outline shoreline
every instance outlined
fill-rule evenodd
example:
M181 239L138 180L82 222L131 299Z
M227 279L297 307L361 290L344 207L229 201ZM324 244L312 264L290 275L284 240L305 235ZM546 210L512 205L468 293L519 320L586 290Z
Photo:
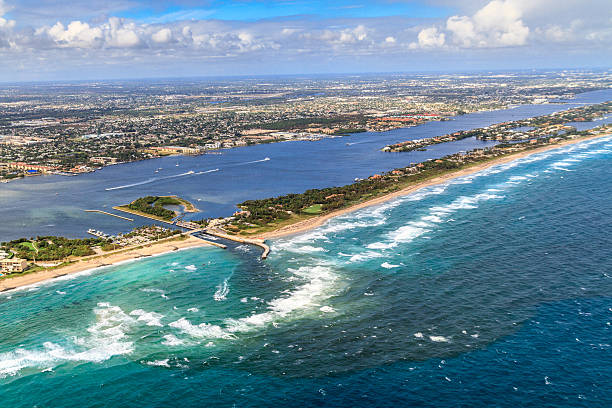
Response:
M221 148L205 151L194 155L190 154L173 154L113 163L94 168L90 171L79 173L58 172L27 175L10 179L0 179L0 183L7 183L24 179L29 177L50 176L56 175L72 177L99 171L109 167L124 164L136 163L143 161L155 160L167 157L180 157L201 156L209 154L223 154L222 151L264 144L306 141L318 141L333 138L338 138L357 135L361 133L385 133L400 129L407 129L424 125L433 122L438 122L447 120L459 116L514 109L521 106L533 106L538 105L533 103L527 103L515 105L510 104L501 106L497 108L485 108L458 115L445 116L440 119L428 121L419 124L406 126L399 126L383 130L366 130L362 132L358 132L326 135L312 134L314 136L324 136L317 140L298 139L290 140L278 140L271 142L248 144L244 146L221 147ZM562 99L559 101L550 101L545 104L568 105L571 101ZM584 93L606 90L607 88L598 89L574 94L573 98Z
M280 228L274 231L267 232L260 234L255 234L251 237L265 240L280 238L288 236L300 234L321 226L333 218L357 211L358 210L384 203L388 201L408 195L424 188L445 183L450 180L470 175L487 169L494 166L511 162L522 158L571 145L612 135L612 133L596 135L568 140L558 143L522 152L512 154L463 169L452 172L423 181L389 194L383 195L364 202L358 203L342 209L334 211L328 214L305 220Z
M8 277L4 279L0 280L0 293L53 280L54 279L68 275L72 275L108 266L112 266L146 257L156 256L175 251L207 246L210 246L207 242L192 236L188 236L182 241L170 240L150 244L143 246L137 246L120 249L114 252L86 257L71 264L53 269L49 269L13 277Z
M611 133L597 135L569 140L523 152L516 153L432 178L391 193L326 214L292 224L273 231L248 237L234 237L245 241L274 239L303 233L318 227L324 224L331 219L365 208L381 204L394 199L408 195L424 188L444 183L451 180L473 174L501 164L508 163L522 158L571 145L612 135ZM108 266L116 265L146 257L160 255L179 250L209 246L213 244L187 234L187 238L181 241L171 240L125 248L113 252L85 257L71 264L55 269L50 269L0 280L0 293L33 285L68 275L72 275Z

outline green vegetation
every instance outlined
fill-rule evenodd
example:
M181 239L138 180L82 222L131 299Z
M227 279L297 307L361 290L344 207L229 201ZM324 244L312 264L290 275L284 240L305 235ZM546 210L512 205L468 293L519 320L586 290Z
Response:
M350 116L341 116L332 118L322 117L317 117L294 119L289 119L263 124L259 127L266 129L285 131L297 129L304 129L309 127L318 126L324 127L344 124L348 121L356 121L360 123L366 121L364 115L354 115Z
M250 234L266 232L297 222L309 217L324 214L397 191L426 180L457 170L470 167L500 157L552 144L564 139L588 135L588 131L573 131L553 140L541 139L521 143L503 144L483 149L476 149L465 154L459 153L398 169L344 186L308 190L300 194L291 194L265 199L246 201L238 205L242 210L226 229L243 234Z
M183 206L186 212L196 212L198 211L193 204L186 200L175 196L145 196L137 199L125 206L115 207L118 209L138 214L144 214L165 221L170 221L178 215L175 211L165 208L164 206L172 205L179 206Z
M19 245L27 250L31 251L38 252L38 250L32 242L28 241L24 242L21 242Z
M171 197L145 196L147 197L138 198L126 207L130 209L139 212L158 217L164 220L171 221L177 214L173 211L162 207L165 205L178 205L181 203Z
M322 211L322 204L315 204L308 207L301 211L307 214L320 214Z
M79 257L96 254L91 248L94 246L107 244L105 240L98 238L76 239L70 239L62 237L52 236L40 236L38 237L29 239L23 238L0 244L3 249L14 253L17 257L29 260L44 261L52 261L65 259L71 256Z
M382 151L389 152L395 152L424 151L427 146L473 137L483 140L518 141L529 139L534 139L559 136L562 131L569 130L571 127L559 128L570 122L577 121L591 121L612 112L612 101L599 104L580 107L547 115L509 122L498 123L484 128L480 128L464 131L460 131L442 136L407 141L383 147ZM518 132L514 131L522 127L528 127L533 129Z

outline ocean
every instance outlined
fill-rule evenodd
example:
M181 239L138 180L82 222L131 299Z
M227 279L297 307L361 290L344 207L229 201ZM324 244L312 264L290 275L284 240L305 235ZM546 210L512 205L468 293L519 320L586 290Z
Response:
M0 294L0 400L3 407L200 407L333 406L505 407L528 406L573 407L612 407L612 185L612 136L533 155L372 207L338 217L307 233L272 241L272 256L262 262L257 248L241 245L227 250L203 248L185 250L63 278L40 285Z

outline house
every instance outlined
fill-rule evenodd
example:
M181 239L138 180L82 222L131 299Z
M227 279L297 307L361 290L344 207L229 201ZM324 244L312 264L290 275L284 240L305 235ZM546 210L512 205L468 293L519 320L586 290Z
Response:
M9 273L22 272L26 269L28 265L26 259L14 258L5 258L0 260L0 272L5 273Z

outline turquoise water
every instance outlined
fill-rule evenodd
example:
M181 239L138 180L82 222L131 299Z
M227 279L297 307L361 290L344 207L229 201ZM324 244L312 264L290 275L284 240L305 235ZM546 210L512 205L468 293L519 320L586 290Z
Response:
M612 137L535 155L338 218L306 234L273 241L271 258L260 262L257 250L243 245L227 251L211 248L186 250L100 270L31 288L0 294L0 399L5 407L54 407L271 406L291 403L298 406L503 406L567 406L604 407L612 405L612 237Z

